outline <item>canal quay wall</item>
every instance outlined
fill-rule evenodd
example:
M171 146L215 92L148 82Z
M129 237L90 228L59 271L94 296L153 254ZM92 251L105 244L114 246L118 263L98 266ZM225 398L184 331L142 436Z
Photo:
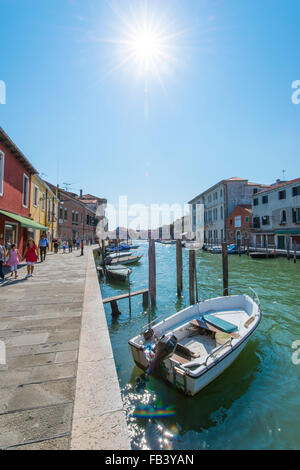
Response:
M19 268L19 278L0 285L0 341L5 344L6 364L0 364L0 449L38 450L75 449L130 449L128 433L104 310L97 276L92 247L86 247L84 256L80 256L80 251L66 254L48 254L46 262L37 264L34 277L26 280L26 266Z

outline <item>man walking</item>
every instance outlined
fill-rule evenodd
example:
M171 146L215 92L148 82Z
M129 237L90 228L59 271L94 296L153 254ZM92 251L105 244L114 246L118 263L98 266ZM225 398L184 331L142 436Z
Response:
M46 259L46 254L48 246L49 248L49 243L47 239L44 235L42 235L40 240L39 243L40 254L41 262Z
M3 270L3 265L5 264L6 256L7 256L6 251L4 244L3 238L1 238L0 241L0 277L3 282L5 280L5 276Z

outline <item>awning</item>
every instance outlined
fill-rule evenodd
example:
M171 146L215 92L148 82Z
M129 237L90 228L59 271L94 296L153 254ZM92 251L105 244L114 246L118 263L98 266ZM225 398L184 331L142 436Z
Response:
M2 214L20 223L23 227L36 229L38 230L47 231L50 229L28 218L9 212L8 211L0 210L0 214Z
M285 229L287 230L281 229L283 230L275 230L275 233L281 235L279 234L286 235L300 235L300 229Z

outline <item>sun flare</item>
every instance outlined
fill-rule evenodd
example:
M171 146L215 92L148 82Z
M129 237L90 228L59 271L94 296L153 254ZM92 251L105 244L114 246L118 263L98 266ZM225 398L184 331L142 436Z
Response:
M164 79L166 75L171 75L178 62L176 41L182 33L179 31L174 31L174 24L171 23L170 16L167 12L163 13L157 9L149 8L148 1L140 3L140 8L128 8L125 12L120 9L120 4L110 4L118 20L117 33L109 42L114 43L117 62L113 70L123 69L127 68L132 73L138 77L142 77L149 83L149 79L156 78L164 89Z

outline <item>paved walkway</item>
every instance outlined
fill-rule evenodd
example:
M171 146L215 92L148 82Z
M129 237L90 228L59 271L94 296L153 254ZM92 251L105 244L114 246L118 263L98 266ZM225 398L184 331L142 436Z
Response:
M76 380L77 361L85 285L88 247L84 256L80 257L80 251L76 251L71 254L48 255L46 262L37 264L34 277L26 280L26 267L20 268L18 280L9 281L0 286L0 340L5 341L7 366L0 365L0 448L41 449L69 449Z

